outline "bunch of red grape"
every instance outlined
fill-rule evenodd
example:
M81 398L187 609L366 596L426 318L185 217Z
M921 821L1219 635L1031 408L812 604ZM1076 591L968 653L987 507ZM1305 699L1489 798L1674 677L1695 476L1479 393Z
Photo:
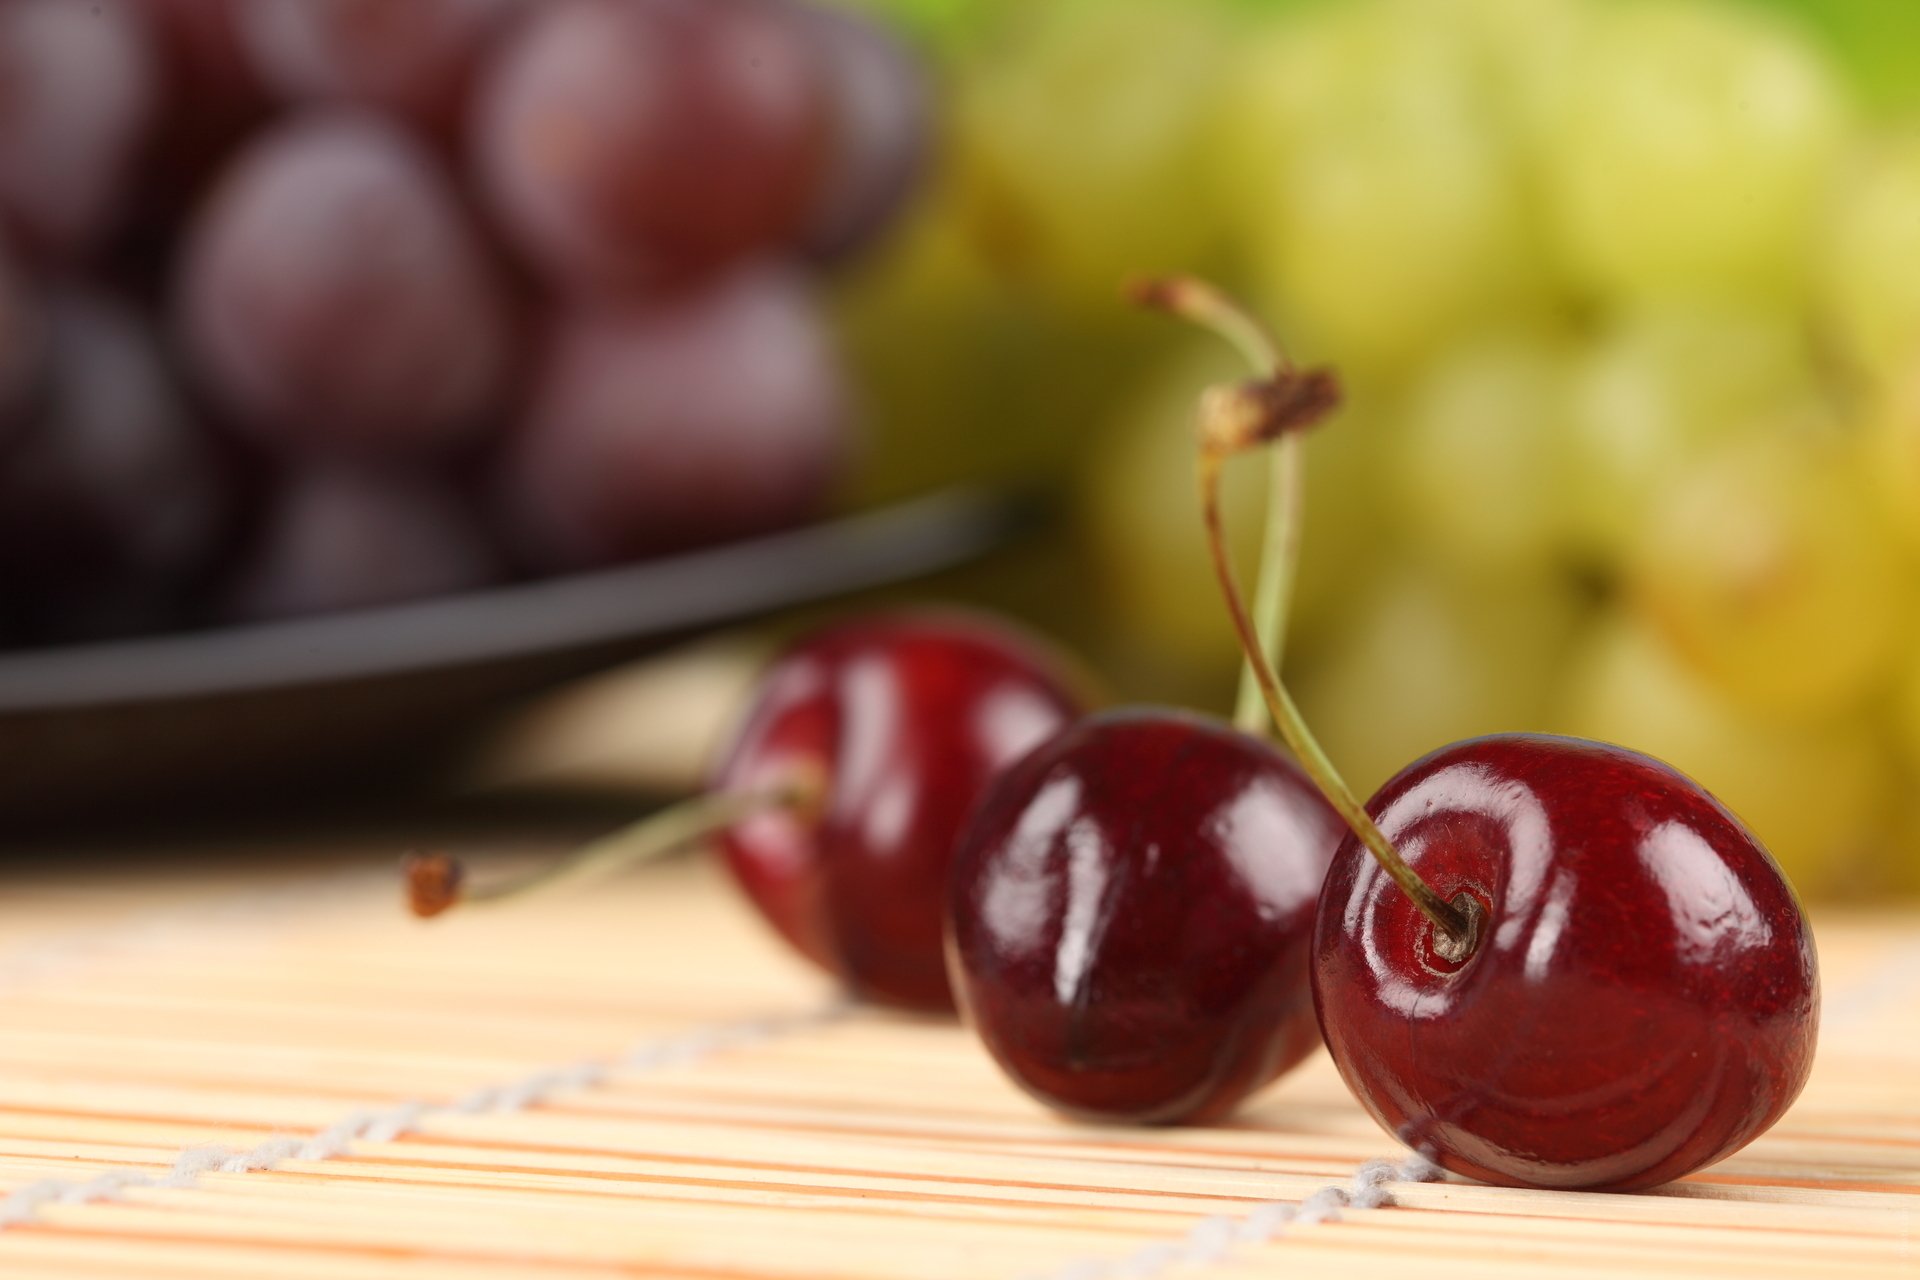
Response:
M814 297L813 278L876 239L905 203L925 158L928 113L921 67L892 36L861 18L789 0L0 0L0 643L33 643L372 606L533 574L607 565L769 531L816 513L846 458L850 395Z

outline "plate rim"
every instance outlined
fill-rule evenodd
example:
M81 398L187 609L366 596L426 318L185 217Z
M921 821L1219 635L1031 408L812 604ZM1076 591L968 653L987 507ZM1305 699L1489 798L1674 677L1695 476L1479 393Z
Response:
M757 613L884 585L961 564L995 547L1015 532L1028 505L1005 493L961 486L777 533L628 566L584 572L347 613L0 654L0 715L230 695L448 669L679 633Z

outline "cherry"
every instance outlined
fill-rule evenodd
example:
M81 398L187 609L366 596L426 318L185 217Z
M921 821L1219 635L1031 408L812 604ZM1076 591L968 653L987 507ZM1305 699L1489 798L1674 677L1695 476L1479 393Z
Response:
M819 799L809 810L773 809L734 825L721 840L727 863L743 889L787 941L866 998L933 1010L953 1007L941 946L947 883L957 835L990 778L1077 717L1080 702L1058 665L1032 641L994 625L958 618L892 617L857 622L814 636L771 666L714 780L718 790L751 791L792 776L819 778Z
M1336 852L1315 916L1312 985L1323 1034L1343 1078L1387 1130L1450 1170L1500 1184L1553 1188L1637 1189L1680 1177L1734 1151L1774 1124L1797 1096L1811 1067L1818 1013L1816 960L1810 930L1791 887L1759 841L1701 787L1662 763L1614 745L1521 734L1459 742L1410 765L1362 808L1311 734L1269 662L1245 607L1220 528L1219 473L1226 460L1303 424L1289 406L1312 396L1303 379L1282 377L1213 393L1203 405L1199 478L1216 577L1274 723L1352 832Z
M501 900L585 867L628 862L717 835L728 867L751 901L788 942L863 998L930 1011L954 1007L941 954L946 889L957 834L990 778L1078 717L1082 698L1070 669L1038 641L997 622L961 615L898 614L859 619L810 635L764 671L706 794L579 851L562 863L506 885L468 887L457 865L444 857L415 860L407 870L414 911L432 916L461 900Z
M1342 827L1303 773L1265 742L1200 716L1130 708L1085 719L1016 764L989 788L956 853L948 950L952 981L968 1019L1004 1070L1037 1099L1084 1118L1154 1123L1203 1120L1224 1114L1314 1050L1320 1039L1307 980L1311 922L1322 878Z
M1661 1184L1726 1156L1771 1126L1800 1092L1812 1062L1819 991L1812 937L1792 891L1761 843L1697 784L1656 760L1618 747L1573 739L1511 734L1456 743L1408 766L1367 805L1392 847L1446 900L1473 902L1478 943L1461 959L1358 841L1350 837L1335 856L1314 930L1313 989L1327 1043L1344 1078L1381 1125L1449 1169L1487 1182L1536 1187L1631 1188Z
M1235 713L1240 730L1180 712L1139 708L1089 719L1049 742L994 782L962 839L954 869L948 954L953 987L991 1054L1017 1083L1045 1103L1085 1118L1153 1123L1216 1118L1303 1058L1318 1042L1306 972L1313 905L1341 824L1301 771L1255 735L1267 724L1256 688ZM1297 447L1280 450L1261 593L1267 643L1278 655L1298 540ZM1289 367L1265 332L1223 296L1190 283L1185 288L1152 290L1150 301L1228 336L1258 366L1281 378ZM1314 415L1332 407L1329 394L1286 411Z

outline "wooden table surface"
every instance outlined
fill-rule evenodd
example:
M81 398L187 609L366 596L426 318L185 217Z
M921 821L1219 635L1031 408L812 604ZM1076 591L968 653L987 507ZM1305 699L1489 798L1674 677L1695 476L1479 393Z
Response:
M825 982L779 949L703 860L665 865L524 906L419 924L400 913L387 849L337 866L206 870L130 869L109 877L12 872L0 903L0 1276L20 1280L155 1276L359 1280L521 1277L932 1277L1337 1276L1920 1276L1920 915L1817 915L1827 1002L1818 1065L1805 1096L1777 1129L1722 1165L1655 1193L1627 1196L1526 1192L1452 1183L1389 1181L1354 1205L1357 1170L1405 1155L1357 1108L1322 1054L1223 1127L1141 1131L1061 1123L1006 1084L964 1031L946 1022L842 1008Z

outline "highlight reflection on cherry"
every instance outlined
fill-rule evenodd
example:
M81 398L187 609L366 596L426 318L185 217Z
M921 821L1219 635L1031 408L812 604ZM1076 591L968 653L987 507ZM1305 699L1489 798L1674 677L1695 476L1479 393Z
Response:
M1016 1082L1044 1102L1085 1118L1165 1122L1218 1117L1307 1055L1319 1042L1306 975L1311 923L1322 876L1342 829L1336 816L1299 770L1265 742L1196 715L1134 708L1088 718L1038 749L991 785L955 856L949 967L963 1009L994 1057Z
M1819 992L1812 937L1789 885L1756 839L1696 784L1659 762L1621 748L1572 739L1515 735L1460 742L1411 765L1374 797L1367 808L1400 855L1447 900L1469 893L1481 911L1479 946L1457 965L1435 954L1433 927L1355 839L1343 843L1328 878L1315 931L1313 987L1330 1052L1357 1096L1386 1128L1451 1170L1489 1182L1528 1186L1636 1188L1665 1182L1724 1157L1772 1125L1798 1095L1812 1063Z

